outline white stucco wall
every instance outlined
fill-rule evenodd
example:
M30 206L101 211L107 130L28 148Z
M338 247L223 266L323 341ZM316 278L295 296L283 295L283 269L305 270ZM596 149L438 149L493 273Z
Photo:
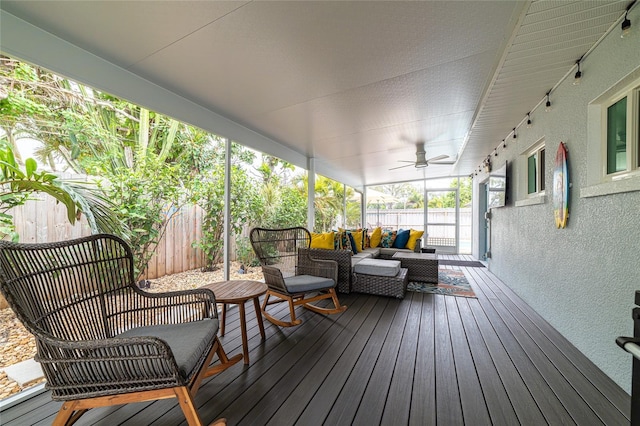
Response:
M640 289L640 191L585 198L581 198L580 191L587 186L587 152L589 147L587 105L635 70L640 69L640 8L635 8L629 16L634 25L631 37L621 39L619 24L582 63L583 80L579 86L572 85L572 75L551 94L553 110L547 113L542 106L532 113L533 128L519 127L517 142L512 140L506 150L500 150L494 164L502 164L506 159L510 163L509 201L507 207L492 210L491 257L488 268L502 280L625 390L630 391L631 377L631 357L615 345L615 337L632 334L631 312L635 291ZM542 138L546 141L546 203L516 207L514 201L527 198L517 186L526 176L526 163L522 162L521 153ZM554 222L552 181L556 151L561 140L567 145L571 186L570 195L570 214L567 229L557 229ZM481 196L476 187L487 177L478 175L474 180L475 196ZM479 230L481 224L475 222L474 229Z

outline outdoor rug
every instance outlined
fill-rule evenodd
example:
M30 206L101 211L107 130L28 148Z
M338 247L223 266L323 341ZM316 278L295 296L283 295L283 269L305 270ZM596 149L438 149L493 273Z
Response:
M439 264L442 265L464 266L467 267L485 267L485 265L478 261L469 261L455 260L451 260L439 259Z
M409 282L407 290L417 292L432 293L436 294L475 298L476 296L463 272L456 269L439 269L438 274L438 284L419 282Z

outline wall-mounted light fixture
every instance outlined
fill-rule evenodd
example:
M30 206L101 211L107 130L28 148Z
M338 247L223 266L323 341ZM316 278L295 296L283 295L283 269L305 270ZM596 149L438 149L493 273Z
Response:
M513 131L513 139L517 139L516 129L514 126Z
M527 120L526 124L528 129L532 128L532 121L530 116L530 112L528 112L527 115Z

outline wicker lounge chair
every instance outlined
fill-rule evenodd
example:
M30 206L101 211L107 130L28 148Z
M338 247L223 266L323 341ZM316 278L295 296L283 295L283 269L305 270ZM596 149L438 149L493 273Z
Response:
M335 288L337 281L338 267L337 262L330 260L321 260L310 257L307 250L303 253L297 249L310 247L311 235L307 229L299 227L284 229L275 229L255 228L251 230L250 235L251 244L262 265L265 282L269 288L263 301L262 308L263 315L274 324L281 326L295 326L301 323L301 319L296 319L295 312L295 306L301 305L308 309L324 314L336 314L344 311L348 307L340 305ZM266 309L269 304L284 301L289 302L289 309L290 321L283 321L269 314ZM324 308L311 303L325 299L332 299L333 307ZM270 297L277 298L273 303L269 301Z
M213 292L203 289L153 294L142 291L135 285L132 252L125 242L115 236L96 235L60 243L20 244L0 241L0 288L9 304L28 330L35 335L37 344L36 360L41 364L53 399L64 401L53 424L72 424L90 408L176 397L189 425L201 425L202 421L194 404L194 398L203 378L223 370L242 359L242 354L228 359L216 336L218 328L216 303ZM209 367L215 353L221 362Z

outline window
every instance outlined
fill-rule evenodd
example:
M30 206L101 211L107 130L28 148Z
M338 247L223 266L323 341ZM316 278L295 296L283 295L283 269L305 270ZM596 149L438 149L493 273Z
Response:
M640 66L588 104L587 110L586 185L580 188L580 197L596 197L619 193L640 191Z
M530 196L543 194L545 189L545 149L544 145L540 145L531 150L527 155L527 194Z
M606 140L607 148L607 174L610 174L626 170L626 163L627 159L626 150L626 132L627 122L626 117L627 101L627 97L625 97L607 108L607 136Z
M629 87L609 102L604 104L602 110L603 150L605 154L603 160L604 177L613 179L640 168L640 150L638 132L638 124L640 120L640 110L639 106L640 92L640 86L637 81L636 84Z

